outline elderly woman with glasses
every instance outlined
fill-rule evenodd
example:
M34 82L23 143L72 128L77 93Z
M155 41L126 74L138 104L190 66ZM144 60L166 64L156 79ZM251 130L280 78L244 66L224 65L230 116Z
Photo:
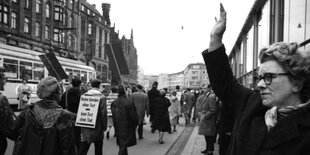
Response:
M229 110L233 111L229 117L234 118L234 125L228 154L245 155L259 154L266 155L270 154L289 155L293 155L310 154L310 107L309 103L310 95L310 51L302 51L296 43L276 43L265 49L261 49L260 58L261 64L258 71L258 81L256 90L252 90L240 85L233 75L224 46L222 42L222 38L226 28L226 12L221 4L220 13L220 19L216 23L211 33L209 48L202 53L207 69L211 84L216 94L223 103L222 110Z

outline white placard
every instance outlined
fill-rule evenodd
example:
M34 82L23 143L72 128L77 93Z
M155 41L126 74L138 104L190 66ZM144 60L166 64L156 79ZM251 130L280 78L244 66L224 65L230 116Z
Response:
M78 111L76 120L75 125L77 126L89 128L95 128L97 115L98 111L99 104L101 96L88 96L82 95L80 99Z

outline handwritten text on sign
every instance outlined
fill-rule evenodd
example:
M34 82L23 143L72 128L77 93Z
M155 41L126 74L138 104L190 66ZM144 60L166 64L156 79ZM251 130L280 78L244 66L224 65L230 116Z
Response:
M82 95L80 99L79 107L78 111L75 125L77 126L91 128L95 128L97 115L99 106L100 96L88 96Z

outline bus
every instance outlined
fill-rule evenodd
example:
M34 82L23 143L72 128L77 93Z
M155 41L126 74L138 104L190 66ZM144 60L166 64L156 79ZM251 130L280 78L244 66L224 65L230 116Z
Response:
M26 78L28 80L28 84L32 87L32 91L30 99L31 103L33 103L39 100L36 94L37 86L41 79L48 76L48 71L39 57L39 55L42 55L43 53L21 48L0 43L0 66L2 66L6 69L5 74L7 78L7 81L3 92L0 92L8 98L9 102L13 109L17 108L19 102L17 99L17 91L18 87L22 84L22 79ZM83 62L75 60L68 59L56 56L59 62L67 74L69 78L61 81L68 86L72 79L77 77L81 79L82 83L88 83L92 79L96 79L96 71L93 67L85 65Z

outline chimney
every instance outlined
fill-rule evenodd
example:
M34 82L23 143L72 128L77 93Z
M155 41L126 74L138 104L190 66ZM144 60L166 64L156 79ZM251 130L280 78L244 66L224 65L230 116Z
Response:
M92 7L96 9L96 4L92 4Z

